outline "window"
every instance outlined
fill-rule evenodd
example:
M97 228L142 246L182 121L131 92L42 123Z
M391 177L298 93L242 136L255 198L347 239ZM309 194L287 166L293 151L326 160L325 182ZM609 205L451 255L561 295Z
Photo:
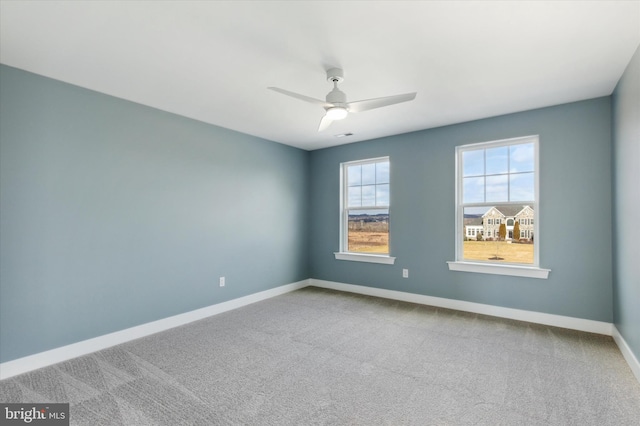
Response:
M451 270L457 270L527 276L546 278L548 270L539 269L538 252L539 240L532 238L537 232L533 219L528 220L527 229L519 231L521 236L532 235L531 238L514 238L514 229L516 218L523 216L535 217L538 213L538 136L519 138L459 146L456 150L456 262L448 262ZM480 220L485 228L481 231L487 238L473 240L465 239L461 232L465 222L473 219ZM472 264L473 268L464 265Z
M379 263L392 263L396 259L389 256L390 185L390 162L388 157L351 162L341 163L341 211L340 252L335 254L337 259L344 260L352 260Z

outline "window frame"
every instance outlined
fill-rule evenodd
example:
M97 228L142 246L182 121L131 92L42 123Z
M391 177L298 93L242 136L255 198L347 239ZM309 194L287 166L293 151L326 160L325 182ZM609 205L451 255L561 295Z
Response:
M539 260L540 246L540 225L539 216L540 212L539 183L540 172L539 135L528 136L474 143L456 146L455 153L455 261L448 261L449 270L458 271L516 276L547 279L550 270L541 268ZM530 205L533 210L532 231L536 239L534 243L534 260L532 264L512 263L501 263L488 261L470 260L465 260L463 256L464 232L464 207L485 206L489 204L498 205ZM527 201L487 202L488 201L463 203L463 170L462 157L464 152L476 150L484 150L492 148L517 145L528 143L533 143L534 149L534 202Z
M339 251L334 253L335 259L341 260L385 264L394 264L396 258L391 255L391 232L390 228L391 216L391 161L389 156L370 158L361 160L357 160L340 163L340 222ZM358 209L367 210L384 209L389 211L389 253L383 254L355 252L348 251L348 216L349 210L356 210ZM363 206L353 209L348 207L348 167L356 165L363 165L380 163L386 161L389 165L389 203L385 206Z

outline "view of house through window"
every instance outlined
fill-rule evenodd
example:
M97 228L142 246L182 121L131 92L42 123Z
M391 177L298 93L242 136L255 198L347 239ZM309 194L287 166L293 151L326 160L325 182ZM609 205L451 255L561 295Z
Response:
M458 230L458 256L458 260L537 265L537 258L535 248L537 234L536 229L536 157L538 137L528 137L511 140L461 146L457 150L458 168Z
M343 163L343 196L342 251L358 253L389 254L389 202L390 198L389 159L385 158Z

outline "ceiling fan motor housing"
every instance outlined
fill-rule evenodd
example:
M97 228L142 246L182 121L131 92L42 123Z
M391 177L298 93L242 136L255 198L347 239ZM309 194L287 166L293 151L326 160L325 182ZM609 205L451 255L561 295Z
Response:
M327 94L326 98L326 102L330 103L337 107L347 108L347 99L345 93L338 89L337 84L344 81L343 70L336 68L332 68L327 71L327 81L328 81L334 84L333 90Z
M346 94L338 89L336 86L332 91L327 94L326 99L327 102L332 104L335 106L341 106L346 107L347 100L346 99Z

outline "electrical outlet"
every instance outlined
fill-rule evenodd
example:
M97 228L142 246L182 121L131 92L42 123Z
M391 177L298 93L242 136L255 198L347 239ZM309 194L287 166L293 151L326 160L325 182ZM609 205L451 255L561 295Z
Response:
M407 278L409 277L409 273L408 269L404 269L403 268L402 273L403 278Z
M220 277L219 280L219 285L220 287L224 287L226 283L225 281L225 277Z

